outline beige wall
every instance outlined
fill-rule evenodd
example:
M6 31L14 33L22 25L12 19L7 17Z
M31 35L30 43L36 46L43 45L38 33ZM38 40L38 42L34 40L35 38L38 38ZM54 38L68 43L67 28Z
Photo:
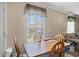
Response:
M75 29L76 27L76 32L79 32L79 16L77 16L76 19L76 24Z
M58 34L66 32L67 28L67 15L66 15L62 13L48 8L47 11L47 16L46 25L46 29L47 35L48 35L53 38L56 34Z
M25 23L24 16L24 9L25 3L13 3L9 2L11 3L7 3L7 33L8 37L7 42L7 47L9 47L13 46L13 40L16 35L16 38L20 45L21 42L24 42L22 43L26 42L25 36L25 32L23 31L25 31L24 26L24 21Z
M20 45L21 42L25 43L27 39L26 38L25 32L24 21L25 23L24 14L24 8L26 3L7 3L7 10L8 8L7 13L7 33L8 37L7 42L7 47L9 47L13 46L13 39L16 35L16 39L17 39ZM67 22L67 15L64 14L60 12L53 10L50 8L46 7L47 11L46 27L46 35L47 35L53 38L56 34L62 33L66 32Z

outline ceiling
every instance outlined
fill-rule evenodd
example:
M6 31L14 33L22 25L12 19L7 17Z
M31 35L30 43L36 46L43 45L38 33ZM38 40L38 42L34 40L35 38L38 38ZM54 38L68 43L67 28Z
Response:
M50 8L54 8L67 13L71 13L77 15L79 15L79 2L46 2L44 3L48 5L52 7Z

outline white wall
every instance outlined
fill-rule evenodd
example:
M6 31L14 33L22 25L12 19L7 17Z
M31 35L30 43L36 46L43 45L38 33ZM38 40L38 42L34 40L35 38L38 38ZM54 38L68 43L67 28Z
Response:
M0 3L0 56L4 56L3 55L5 48L5 40L3 35L4 29L4 3Z

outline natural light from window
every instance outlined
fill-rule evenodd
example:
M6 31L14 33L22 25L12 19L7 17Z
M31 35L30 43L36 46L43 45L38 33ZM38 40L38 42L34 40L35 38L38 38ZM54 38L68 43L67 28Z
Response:
M41 34L40 35L40 38L43 38L45 34L45 25L46 13L46 9L39 7L33 5L27 4L25 9L26 15L26 20L27 28L26 26L27 30L27 38L28 40L26 41L30 42L34 42L34 37L35 39L36 35L39 35L37 33Z
M44 18L46 17L39 15L33 15L35 14L28 16L30 18L26 21L28 21L28 30L26 31L28 31L27 35L29 36L27 36L29 40L27 41L34 41L34 36L36 31L40 33L42 37L44 33Z
M74 24L75 26L74 21L70 22L68 22L68 26L67 31L69 33L74 33Z
M68 17L67 28L67 33L74 33L75 31L75 24L76 18L74 16L70 16Z

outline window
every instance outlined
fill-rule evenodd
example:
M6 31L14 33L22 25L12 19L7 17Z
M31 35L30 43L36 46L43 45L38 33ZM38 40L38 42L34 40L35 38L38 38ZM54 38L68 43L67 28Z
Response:
M75 31L75 19L76 21L75 17L69 16L68 19L67 29L67 33L74 33Z
M26 16L27 22L26 20L27 24L27 36L28 42L33 42L34 40L34 36L36 32L39 32L41 36L41 38L43 38L45 34L45 22L46 14L46 10L42 8L28 4L27 4L25 9L25 13L27 17Z

